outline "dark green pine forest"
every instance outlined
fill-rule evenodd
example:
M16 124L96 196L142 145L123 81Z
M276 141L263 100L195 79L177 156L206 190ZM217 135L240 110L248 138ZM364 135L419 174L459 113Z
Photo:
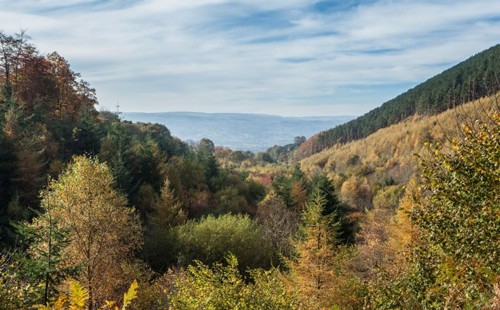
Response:
M295 153L296 159L302 159L334 145L364 138L382 128L388 127L414 115L433 115L483 97L492 95L499 91L500 59L500 45L496 45L448 69L389 101L361 116L353 120L326 131L321 132L307 140Z
M41 55L25 32L14 34L0 32L0 309L470 309L498 309L500 305L500 205L499 46L492 47L399 96L359 118L306 140L299 136L290 144L256 154L217 146L207 137L192 145L173 137L167 127L157 124L123 121L119 111L98 111L96 92L57 52Z

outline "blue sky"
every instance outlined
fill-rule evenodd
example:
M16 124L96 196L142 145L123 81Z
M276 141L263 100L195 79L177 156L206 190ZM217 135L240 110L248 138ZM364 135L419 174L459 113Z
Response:
M239 112L274 114L291 116L360 115L466 58L500 42L500 1L488 0L421 1L391 0L327 0L321 1L299 0L75 0L0 0L0 29L11 34L25 28L42 54L57 51L67 59L75 70L96 89L101 108L113 110L118 102L122 111L158 112L163 111Z

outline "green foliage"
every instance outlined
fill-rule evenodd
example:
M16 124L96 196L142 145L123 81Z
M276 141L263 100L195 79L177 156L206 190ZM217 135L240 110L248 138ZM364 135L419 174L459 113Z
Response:
M173 228L185 222L187 217L180 202L175 196L173 190L170 189L170 181L166 179L162 188L160 197L154 197L151 206L152 210L148 213L146 231L144 237L144 255L145 259L154 270L164 271L168 265L175 262L175 247L176 243Z
M500 62L498 58L500 53L500 45L496 45L441 73L423 83L392 99L362 116L329 130L320 133L312 137L302 144L295 154L295 159L302 159L332 146L337 143L344 143L366 137L379 129L399 122L415 114L436 114L451 108L482 97L492 95L500 90L500 85L497 78L500 73Z
M398 209L399 201L404 193L404 187L399 185L389 185L384 188L379 190L373 199L373 204L375 209L382 209L394 211Z
M69 233L67 228L58 226L58 221L53 212L54 205L52 203L49 192L43 192L44 200L42 204L42 212L30 223L25 222L15 225L17 231L27 250L23 253L19 255L22 266L21 271L24 277L27 279L36 287L41 299L40 301L45 304L58 293L57 286L67 277L75 274L77 267L64 267L63 253L64 249L69 243Z
M323 215L331 215L333 222L338 223L339 227L337 233L338 241L346 244L354 242L354 238L357 228L357 226L355 222L349 218L349 214L352 212L347 205L341 202L336 194L332 183L325 174L318 174L313 180L313 190L316 195L320 195L324 198L322 211Z
M299 198L298 193L299 187L302 192L304 196L308 196L310 185L304 173L300 169L299 165L295 165L288 173L280 173L273 179L272 184L273 189L277 195L281 197L288 208L299 210L303 207L304 201L304 197Z
M250 271L250 279L245 279L238 270L238 260L233 256L227 256L226 265L217 262L212 268L198 261L195 266L189 266L185 277L179 277L175 283L174 291L171 297L170 309L294 309L298 308L297 300L293 293L289 293L286 289L280 273L274 269L269 271L257 270Z
M182 265L188 265L196 259L208 265L218 262L223 262L226 256L231 252L239 260L241 269L262 267L263 268L269 267L273 255L273 251L271 246L262 235L261 229L258 224L247 216L235 215L227 215L216 217L210 215L198 221L190 221L176 229L179 249L179 259Z
M27 279L23 277L23 273L22 270L23 266L20 260L18 260L18 254L14 252L15 253L2 252L0 255L0 309L13 310L21 309L27 306L30 306L38 302L40 296L38 288Z

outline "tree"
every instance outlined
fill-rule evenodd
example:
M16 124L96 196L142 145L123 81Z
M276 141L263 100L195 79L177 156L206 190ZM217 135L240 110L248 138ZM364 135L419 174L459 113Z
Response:
M286 256L290 256L292 249L291 243L298 226L298 215L287 208L281 197L280 197L272 189L267 196L259 203L257 211L257 219L262 228L262 232L264 236L273 246L278 253Z
M212 268L198 261L195 266L189 266L186 275L177 277L174 284L175 289L170 298L170 309L293 309L297 309L298 305L296 295L287 291L281 274L275 268L269 271L255 270L250 271L251 281L247 281L238 270L238 260L233 256L227 256L227 266L217 262Z
M195 260L199 260L206 264L212 264L218 262L224 262L226 256L230 253L234 254L239 260L241 270L244 271L248 268L264 268L269 267L274 253L271 246L263 236L259 225L253 220L247 216L238 216L226 214L219 217L209 216L198 221L189 221L180 226L176 230L179 247L179 259L181 264L186 265L191 263Z
M467 308L480 306L493 292L493 285L500 274L500 223L499 219L500 201L500 113L496 112L488 122L463 125L463 138L452 140L450 151L437 146L433 159L422 161L422 174L419 198L414 201L415 205L410 215L411 222L419 229L421 242L416 254L416 262L427 269L420 270L429 282L420 296L426 296L427 302L448 307Z
M155 196L150 207L151 211L147 216L147 223L145 236L144 253L146 259L153 269L163 271L169 264L175 262L175 245L173 228L185 222L188 217L182 208L182 204L174 195L174 191L170 189L170 182L167 177L162 188L160 197L152 193Z
M63 253L65 248L69 243L68 232L67 228L58 225L57 217L54 216L54 206L50 191L42 191L42 210L37 217L35 217L31 223L25 222L15 225L17 231L23 242L27 247L27 250L22 257L23 264L22 269L23 272L34 286L42 288L41 300L42 304L46 304L58 293L57 286L68 276L75 273L76 268L72 267L63 267Z
M3 80L3 87L1 93L6 101L11 99L14 91L13 86L18 80L18 74L22 61L23 54L28 50L32 49L32 46L27 43L30 38L27 36L25 31L22 31L14 35L8 35L0 31L0 80Z
M417 188L404 198L412 203L412 207L409 211L409 218L416 231L415 236L409 246L407 256L408 266L405 273L389 280L387 287L376 296L374 306L380 308L447 309L471 309L488 308L490 301L494 296L494 287L498 282L500 271L500 223L499 219L500 201L500 113L496 112L489 117L489 121L469 123L462 128L462 137L451 141L450 147L435 146L433 158L422 160L420 181Z
M13 144L4 135L0 130L0 237L0 247L6 242L5 237L7 237L10 226L8 212L8 205L11 200L14 193L12 182L12 178L15 172L15 167L16 161L15 154L12 153Z
M333 273L333 268L332 264L334 257L333 247L337 244L336 229L339 226L333 224L331 215L323 215L326 202L325 198L319 191L315 191L310 202L306 207L302 214L301 239L295 243L296 258L289 263L292 274L299 287L302 296L310 297L310 302L317 306L323 305L326 296L329 292L328 287L332 285Z
M323 196L324 202L323 211L322 209L323 215L332 214L334 222L338 222L340 226L337 232L338 241L347 244L353 242L356 231L357 225L354 220L349 217L352 211L346 204L341 202L338 197L331 181L326 175L322 173L314 177L313 182L313 190Z
M295 243L295 258L288 260L293 287L298 289L300 299L306 308L323 309L335 307L346 308L361 308L363 303L364 285L354 274L350 267L349 262L355 254L352 248L340 244L337 238L341 223L334 221L335 213L324 215L326 200L317 189L302 214L301 236Z
M105 297L109 296L124 283L120 282L121 269L134 252L141 246L141 229L138 217L133 208L127 207L125 197L115 191L113 187L114 183L109 168L95 159L82 156L76 156L57 181L53 180L47 189L54 204L53 215L59 226L68 230L69 234L69 242L64 252L64 266L69 267L82 267L78 277L88 290L89 294L89 309L93 309Z
M174 191L170 189L170 182L168 178L164 182L160 196L157 200L153 202L152 207L152 214L149 215L148 220L148 224L150 227L154 227L162 229L166 229L183 223L186 219L186 214L182 208L182 205L179 201L174 195Z

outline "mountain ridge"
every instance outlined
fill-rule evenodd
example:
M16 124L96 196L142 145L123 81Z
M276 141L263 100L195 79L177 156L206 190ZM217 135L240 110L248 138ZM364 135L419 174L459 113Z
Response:
M211 139L216 145L228 147L237 150L246 150L254 152L264 151L276 145L284 145L293 141L294 137L301 136L310 137L318 131L326 129L354 118L354 116L320 116L292 117L264 114L236 113L176 112L122 112L121 116L126 120L137 122L144 122L159 123L167 126L173 135L185 141L198 141L204 138Z
M452 67L428 79L424 82L385 102L380 106L348 122L316 134L303 143L294 154L296 161L317 153L338 143L342 144L347 142L364 138L382 128L398 123L411 116L419 114L429 114L434 115L467 102L491 95L500 90L500 43L474 55Z

